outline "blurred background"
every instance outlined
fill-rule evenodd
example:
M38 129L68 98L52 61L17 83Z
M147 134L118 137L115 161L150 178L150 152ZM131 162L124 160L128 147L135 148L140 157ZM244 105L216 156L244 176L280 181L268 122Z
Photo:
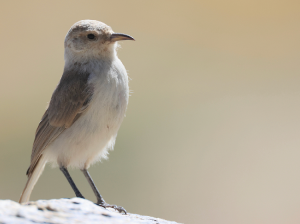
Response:
M121 32L134 36L136 42L122 42L118 54L129 73L131 94L127 115L119 132L115 148L110 154L109 159L90 168L90 172L98 188L108 203L124 206L128 212L158 217L179 222L200 224L275 224L284 223L295 224L300 222L300 62L300 2L289 0L261 0L243 1L233 0L191 1L168 0L140 1L136 0L118 1L99 1L0 1L0 19L1 29L0 42L1 56L0 110L0 199L18 200L27 179L25 173L29 165L32 144L36 127L63 72L64 37L72 24L83 19L93 19L102 21L111 26L115 32ZM33 191L31 200L67 197L75 196L60 170L47 167ZM74 169L71 174L85 197L95 202L93 193L81 172Z

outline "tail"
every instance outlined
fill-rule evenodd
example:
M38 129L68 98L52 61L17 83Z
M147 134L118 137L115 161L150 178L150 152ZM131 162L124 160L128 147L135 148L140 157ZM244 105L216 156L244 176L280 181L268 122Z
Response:
M47 161L45 158L45 156L41 156L41 157L38 162L33 171L34 172L29 173L28 175L28 179L24 189L21 196L19 200L19 204L20 203L28 202L30 198L31 193L36 183L43 171L46 163Z

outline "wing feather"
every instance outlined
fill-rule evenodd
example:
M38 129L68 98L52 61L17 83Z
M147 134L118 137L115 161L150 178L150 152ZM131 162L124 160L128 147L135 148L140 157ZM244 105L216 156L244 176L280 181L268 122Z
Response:
M45 112L40 122L36 131L35 138L32 151L30 168L27 171L27 175L31 174L40 158L43 153L44 149L56 139L62 132L68 128L81 116L84 111L88 109L89 103L92 97L93 91L92 86L88 85L88 78L90 74L76 71L69 70L71 71L65 71L58 85L53 94L48 108Z

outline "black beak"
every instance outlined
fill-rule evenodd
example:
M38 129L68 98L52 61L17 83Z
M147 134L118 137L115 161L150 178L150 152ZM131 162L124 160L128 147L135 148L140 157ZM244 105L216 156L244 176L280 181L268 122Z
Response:
M128 35L120 33L113 33L110 38L111 43L112 42L124 40L135 40L134 38Z

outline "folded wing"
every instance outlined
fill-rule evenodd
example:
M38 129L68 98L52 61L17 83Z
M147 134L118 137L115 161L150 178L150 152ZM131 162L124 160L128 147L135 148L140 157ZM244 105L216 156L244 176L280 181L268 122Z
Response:
M71 126L78 119L79 119L83 112L88 109L93 93L93 87L88 84L88 80L89 74L83 72L75 71L69 70L71 71L65 71L58 85L53 94L48 108L44 114L40 122L36 131L35 138L33 146L31 158L31 162L30 166L27 171L27 175L30 175L33 171L37 163L41 157L46 147L50 144L65 130Z

